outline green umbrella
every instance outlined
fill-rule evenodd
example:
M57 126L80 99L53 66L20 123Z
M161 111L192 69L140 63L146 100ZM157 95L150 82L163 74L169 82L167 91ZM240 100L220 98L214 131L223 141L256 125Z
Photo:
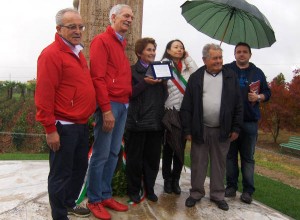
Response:
M182 10L182 14L186 21L201 32L213 38L232 45L235 45L239 42L246 42L253 48L260 48L269 47L276 41L274 32L268 20L255 6L248 3L244 0L195 0L193 1L187 1L181 6Z

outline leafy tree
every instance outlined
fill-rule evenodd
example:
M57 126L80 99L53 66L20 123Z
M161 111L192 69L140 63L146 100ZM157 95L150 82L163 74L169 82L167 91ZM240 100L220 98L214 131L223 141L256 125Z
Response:
M21 96L21 97L23 100L24 102L25 100L26 87L26 83L17 82L16 85L20 90Z
M7 99L12 99L13 95L13 89L15 88L16 84L16 82L12 81L5 81L3 84L3 85L7 90Z
M288 88L283 74L281 73L276 77L275 77L269 85L272 93L271 99L266 103L262 103L261 107L262 119L260 122L260 126L262 130L266 131L271 132L274 142L277 143L277 139L281 128L290 128L290 120L292 114L290 110L290 97Z
M35 95L36 81L37 80L30 80L32 81L28 81L27 86L27 90L28 92L33 94L33 97Z
M292 113L292 124L294 128L299 129L300 119L300 74L295 74L295 75L290 84L289 85L290 96L291 102L291 109L290 109Z

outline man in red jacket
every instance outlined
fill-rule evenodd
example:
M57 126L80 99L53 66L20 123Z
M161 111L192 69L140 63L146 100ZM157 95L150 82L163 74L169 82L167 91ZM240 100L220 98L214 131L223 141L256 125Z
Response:
M84 28L81 17L77 11L73 9L63 9L58 12L56 16L56 30L55 41L43 50L38 59L37 70L37 83L36 87L35 100L37 111L36 117L37 121L41 122L46 132L46 139L47 143L50 148L50 172L48 178L48 188L49 198L53 219L62 220L68 219L68 214L84 217L90 214L89 210L76 205L75 201L78 197L83 183L88 164L88 156L89 147L88 143L89 135L87 121L94 111L96 107L95 92L87 63L81 51L82 47L80 44L82 35Z
M127 5L120 4L112 7L109 17L111 25L107 27L105 32L96 36L91 42L90 51L90 61L91 73L96 93L98 107L95 113L95 119L96 125L94 131L94 135L95 139L93 147L93 151L89 166L87 185L88 207L95 217L102 219L111 219L110 214L106 211L105 207L118 211L127 211L128 207L116 201L112 197L112 189L111 184L114 171L116 167L126 120L128 104L132 89L131 86L131 70L129 61L125 53L126 40L124 38L125 34L128 30L133 20L133 13L131 8Z

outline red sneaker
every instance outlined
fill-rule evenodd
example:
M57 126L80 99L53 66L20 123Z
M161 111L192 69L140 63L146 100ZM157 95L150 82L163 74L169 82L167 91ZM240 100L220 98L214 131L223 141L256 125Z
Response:
M116 211L121 211L119 212L126 211L128 210L128 206L120 203L115 200L112 198L104 200L100 203L105 207L107 207Z
M86 204L87 208L91 211L93 215L97 218L105 220L109 220L111 219L111 215L109 213L103 206L100 202L95 202L97 203L88 203Z

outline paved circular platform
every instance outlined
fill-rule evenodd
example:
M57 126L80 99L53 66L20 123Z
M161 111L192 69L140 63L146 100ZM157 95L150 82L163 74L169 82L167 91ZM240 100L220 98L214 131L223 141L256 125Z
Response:
M184 203L189 194L190 182L190 173L187 168L187 172L183 171L180 183L182 190L181 196L163 193L163 180L160 172L156 182L155 191L159 199L157 203L145 200L137 205L129 205L129 211L122 213L109 210L113 220L172 220L207 219L212 220L231 219L236 220L240 219L251 220L257 219L262 220L292 219L256 201L250 205L242 203L239 199L239 194L234 199L226 199L229 205L229 211L224 211L217 208L215 204L210 202L209 197L205 196L195 207L191 208L185 207ZM47 179L49 168L48 161L0 161L0 220L40 220L51 219L50 208L48 200L47 187ZM209 178L207 177L205 185L207 195L209 195ZM117 198L116 199L125 203L129 197ZM84 219L72 216L68 217L73 220L79 220ZM96 219L92 214L88 219Z

